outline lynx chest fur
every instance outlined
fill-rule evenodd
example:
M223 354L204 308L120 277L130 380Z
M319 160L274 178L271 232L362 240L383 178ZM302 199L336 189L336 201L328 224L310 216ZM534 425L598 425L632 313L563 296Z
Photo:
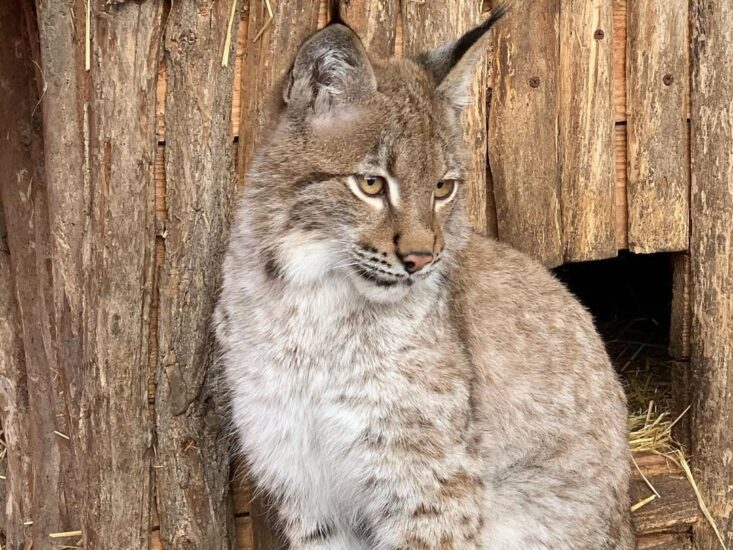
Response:
M298 52L275 104L274 125L249 169L223 269L224 279L215 321L238 446L258 490L268 493L276 508L280 531L291 549L303 550L629 550L633 548L627 488L629 472L624 395L589 315L544 268L520 252L470 232L464 210L465 163L460 114L467 102L474 69L485 47L485 32L502 16L499 10L480 26L453 42L412 59L375 59L368 56L356 34L337 20L308 39Z

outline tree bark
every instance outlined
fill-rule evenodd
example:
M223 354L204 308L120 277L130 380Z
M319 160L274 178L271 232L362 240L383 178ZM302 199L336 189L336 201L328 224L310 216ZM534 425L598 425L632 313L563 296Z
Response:
M166 248L163 263L159 270L158 293L156 425L156 484L162 548L228 549L234 545L232 512L229 497L229 449L221 400L225 393L215 387L214 356L211 319L220 280L220 265L228 231L236 185L232 159L231 113L234 63L238 17L235 12L231 33L234 38L229 52L232 62L224 69L221 59L233 0L213 3L200 0L173 3L166 23L165 54L167 68L165 174L165 221L158 231Z
M66 481L72 463L70 442L57 434L68 434L64 410L63 385L58 373L55 354L55 324L51 291L52 264L49 248L49 224L43 158L39 102L43 93L35 83L34 73L43 81L43 71L35 71L39 50L35 47L38 36L31 3L3 3L0 9L0 26L4 39L0 45L0 80L2 88L0 103L0 133L3 137L3 145L0 149L0 172L4 175L0 192L7 231L7 241L10 258L5 253L3 264L9 275L4 286L5 329L3 394L4 422L8 438L9 468L7 533L9 542L19 545L33 543L35 548L50 548L47 533L77 529L78 519L72 483ZM16 347L23 343L22 356Z

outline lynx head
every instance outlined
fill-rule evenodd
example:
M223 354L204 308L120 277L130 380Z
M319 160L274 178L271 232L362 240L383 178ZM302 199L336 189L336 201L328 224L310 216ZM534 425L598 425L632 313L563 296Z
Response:
M464 151L460 114L468 100L475 67L484 50L486 33L504 12L496 9L489 19L454 42L410 59L375 59L369 56L354 31L337 20L304 41L282 85L282 97L274 129L258 154L248 176L245 202L253 205L254 229L264 272L271 278L280 278L296 284L346 277L358 292L374 301L393 302L420 285L439 285L443 272L468 235L463 211Z

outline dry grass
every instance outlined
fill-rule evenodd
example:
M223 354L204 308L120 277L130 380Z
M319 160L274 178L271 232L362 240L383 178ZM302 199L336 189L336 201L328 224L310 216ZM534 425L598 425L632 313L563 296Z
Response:
M728 550L717 526L709 511L690 468L685 448L673 437L673 429L689 410L689 406L677 417L672 416L671 374L674 367L667 353L666 345L654 339L655 330L649 331L649 323L654 324L654 320L636 319L621 325L604 327L607 337L608 351L614 363L623 376L630 409L629 424L629 444L632 455L653 453L662 456L677 465L685 474L696 496L700 510L716 534L723 550ZM634 458L634 465L651 492L649 496L632 505L632 511L636 511L659 498L663 498L639 468ZM638 325L646 325L646 330L639 330Z

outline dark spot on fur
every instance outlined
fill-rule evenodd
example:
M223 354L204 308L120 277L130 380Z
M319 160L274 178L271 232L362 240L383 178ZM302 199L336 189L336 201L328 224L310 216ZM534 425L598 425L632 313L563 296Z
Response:
M435 505L422 503L413 511L412 516L416 518L420 517L429 516L436 516L440 515L440 511Z
M277 260L275 252L272 250L267 250L263 252L264 262L264 268L265 274L268 279L273 280L279 279L283 277L283 272Z
M314 531L313 531L304 537L302 542L306 543L310 543L322 541L326 541L333 536L334 530L333 523L327 522L325 523L318 524Z
M356 520L353 525L353 530L358 539L362 540L371 541L374 539L374 534L371 526L365 517L359 516Z

